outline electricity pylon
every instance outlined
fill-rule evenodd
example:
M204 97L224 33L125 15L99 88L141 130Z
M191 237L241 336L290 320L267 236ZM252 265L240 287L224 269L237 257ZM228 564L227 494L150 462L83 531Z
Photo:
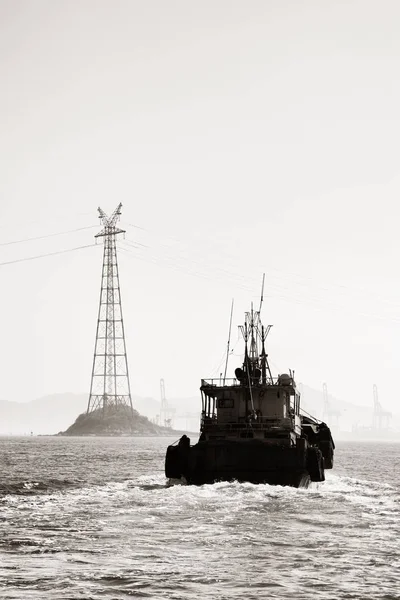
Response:
M88 404L87 414L101 408L103 416L121 406L129 407L133 411L130 386L121 302L116 243L116 236L126 232L116 226L120 217L122 205L121 202L109 218L101 208L98 208L99 215L103 228L94 238L104 238L104 250L101 283L100 299L90 393Z

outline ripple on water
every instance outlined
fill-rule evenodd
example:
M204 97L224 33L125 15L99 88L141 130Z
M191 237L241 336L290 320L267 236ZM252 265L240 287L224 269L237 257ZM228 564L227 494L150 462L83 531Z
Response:
M9 455L9 471L0 489L0 586L7 590L7 598L75 599L84 598L109 599L130 597L183 599L198 598L315 598L330 600L338 598L399 598L400 578L399 481L374 479L371 464L379 461L380 454L374 445L358 448L359 471L368 472L368 478L362 479L354 472L346 472L339 447L337 454L338 468L328 474L327 481L304 490L233 482L201 486L167 486L162 471L166 439L126 440L84 440L44 439L31 444L32 466L17 464L14 470ZM35 452L40 455L40 469L35 463ZM344 458L352 450L348 448L343 451ZM58 447L63 450L55 462ZM76 460L75 474L71 467Z

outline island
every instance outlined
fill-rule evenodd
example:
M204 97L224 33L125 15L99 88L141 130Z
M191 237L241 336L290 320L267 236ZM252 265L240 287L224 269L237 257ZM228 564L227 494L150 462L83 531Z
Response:
M90 435L101 436L177 436L184 432L176 431L169 427L164 427L157 425L141 414L137 411L125 405L109 407L106 412L101 408L95 410L89 413L84 413L80 414L72 425L65 431L58 434L65 436L86 436Z

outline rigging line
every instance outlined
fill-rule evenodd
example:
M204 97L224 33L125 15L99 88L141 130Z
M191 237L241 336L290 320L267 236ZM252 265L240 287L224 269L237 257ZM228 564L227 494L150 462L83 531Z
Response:
M233 313L234 303L234 299L232 299L232 301L230 317L229 332L227 346L226 360L224 374L224 384L225 386L225 382L228 364L229 357L230 343L231 337L232 323Z
M225 351L224 351L220 361L219 360L218 366L215 367L210 371L213 378L214 374L218 374L219 371L220 373L220 369L224 362L226 357L225 356Z
M95 242L94 244L86 245L58 251L53 252L34 256L13 260L11 261L1 262L0 265L1 266L12 264L29 261L51 256L72 252L78 250L96 246Z
M226 359L225 352L225 350L218 366L219 367L214 368L211 372L212 375L217 374ZM230 350L229 355L230 356L243 357L243 353L239 354L234 354L234 350L235 350L240 340L241 339L238 339L235 344L233 348Z
M0 243L0 246L6 246L16 244L48 238L66 234L98 227L97 225L93 225L74 229L61 232L58 232L41 236L34 237Z

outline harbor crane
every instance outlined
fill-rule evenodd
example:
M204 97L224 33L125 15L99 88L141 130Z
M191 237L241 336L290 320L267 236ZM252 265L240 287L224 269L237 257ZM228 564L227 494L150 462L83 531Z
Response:
M170 407L166 398L165 391L165 383L163 377L160 380L160 394L161 398L160 417L160 425L169 428L173 428L173 418L175 414L175 408Z
M391 412L383 410L382 406L379 401L377 385L375 383L373 386L373 404L374 402L373 411L373 429L378 430L387 429L389 428L390 420L392 416Z
M323 408L323 421L331 421L333 425L338 426L338 421L341 414L340 410L333 408L329 400L327 385L326 383L323 383L323 399L324 403Z

